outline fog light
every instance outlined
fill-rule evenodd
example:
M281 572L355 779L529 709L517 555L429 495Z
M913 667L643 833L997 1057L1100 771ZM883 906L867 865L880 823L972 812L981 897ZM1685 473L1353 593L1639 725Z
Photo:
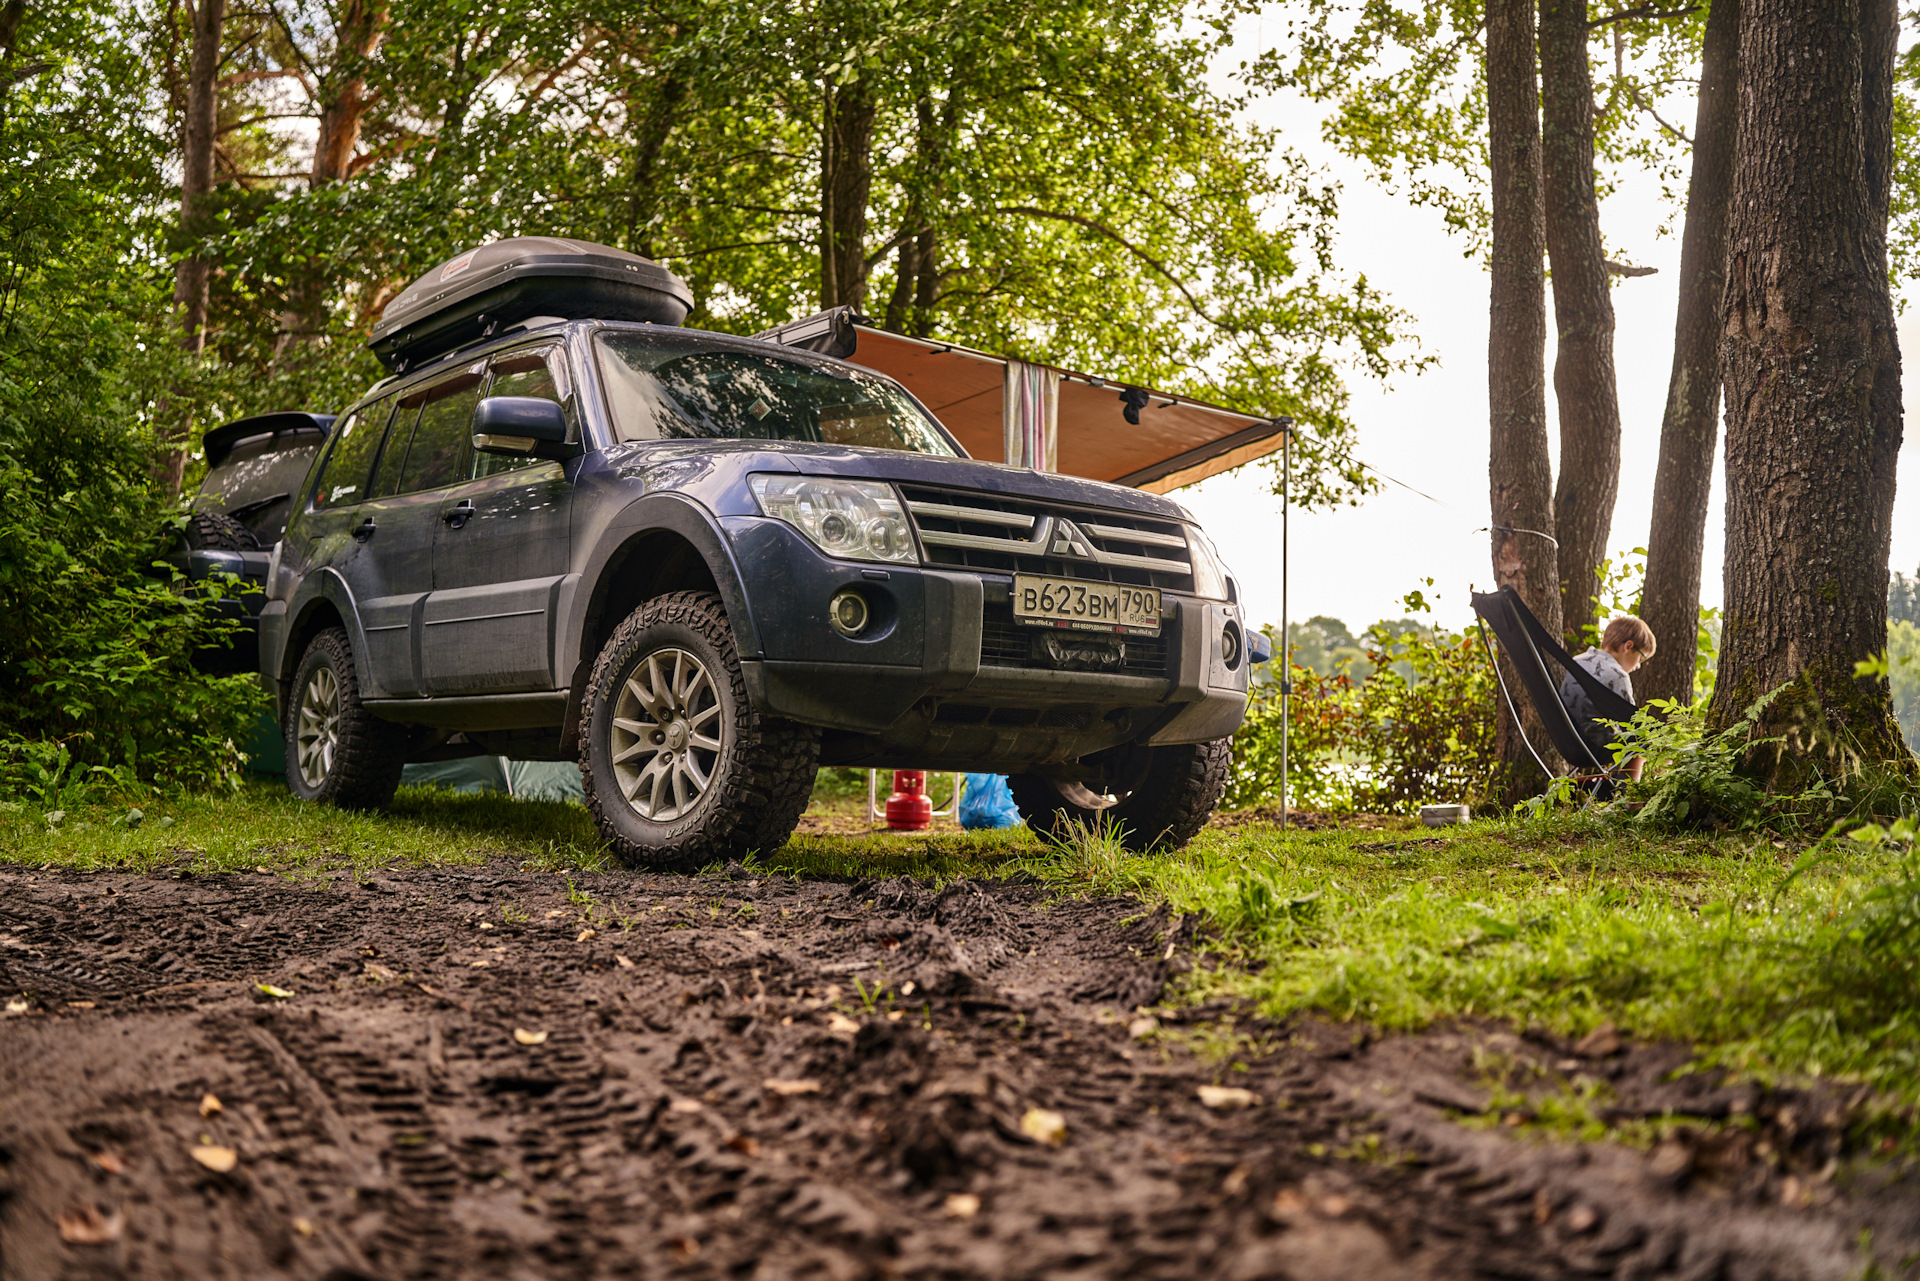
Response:
M1230 623L1224 628L1222 636L1222 658L1226 667L1230 669L1237 668L1241 655L1241 640L1238 628Z
M870 610L865 598L857 591L849 589L838 593L831 599L829 607L829 619L834 629L846 636L856 636L866 629L870 620Z

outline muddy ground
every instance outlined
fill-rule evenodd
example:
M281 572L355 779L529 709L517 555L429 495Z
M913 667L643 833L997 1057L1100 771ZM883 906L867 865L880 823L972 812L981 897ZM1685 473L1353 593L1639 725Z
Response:
M1356 1027L1268 1023L1219 1007L1144 1015L1195 956L1190 925L1115 899L1054 902L1033 884L792 881L752 876L551 875L496 866L387 872L372 880L0 870L0 993L32 996L0 1023L0 1278L881 1277L1571 1277L1844 1278L1862 1274L1861 1233L1895 1272L1920 1244L1915 1185L1844 1150L1849 1099L1671 1079L1685 1053L1597 1037L1577 1047L1473 1026L1376 1041ZM1584 1077L1609 1081L1619 1114L1698 1118L1650 1150L1524 1137L1525 1099ZM1202 1086L1248 1091L1203 1103ZM1489 1095L1490 1063L1512 1089Z

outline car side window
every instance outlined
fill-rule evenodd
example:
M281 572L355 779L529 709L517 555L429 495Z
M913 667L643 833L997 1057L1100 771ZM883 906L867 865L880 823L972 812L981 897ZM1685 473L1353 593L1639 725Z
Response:
M462 479L468 463L472 417L484 383L484 372L477 366L427 388L417 396L420 409L396 492L409 493L441 487Z
M399 400L394 412L392 424L374 472L368 496L374 499L390 497L400 492L401 477L415 425L419 417L421 402L424 398L423 394Z
M321 472L311 501L313 510L325 510L352 505L366 499L369 476L386 421L388 404L383 402L347 414L335 425L331 450Z
M495 357L490 370L489 396L537 397L565 404L568 390L564 348L557 346L531 350L522 349ZM476 479L534 465L542 460L530 457L474 452L471 476Z

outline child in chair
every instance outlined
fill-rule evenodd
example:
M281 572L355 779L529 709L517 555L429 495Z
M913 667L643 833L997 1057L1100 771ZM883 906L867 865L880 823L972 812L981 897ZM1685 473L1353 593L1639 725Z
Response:
M1634 700L1630 674L1655 652L1656 642L1650 628L1637 616L1623 615L1610 619L1602 635L1600 648L1590 647L1573 660L1615 692L1630 701ZM1614 733L1593 719L1597 714L1590 698L1571 673L1564 676L1558 693L1565 708L1599 759L1606 762L1611 753L1606 745L1614 740ZM1643 760L1636 757L1626 764L1629 778L1640 780Z

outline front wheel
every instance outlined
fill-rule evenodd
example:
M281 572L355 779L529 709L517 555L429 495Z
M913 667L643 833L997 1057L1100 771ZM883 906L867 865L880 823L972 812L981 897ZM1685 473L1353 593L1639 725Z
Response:
M1052 779L1034 773L1010 776L1008 785L1018 810L1033 829L1056 840L1069 839L1076 828L1084 830L1108 824L1118 830L1126 849L1142 852L1156 848L1180 849L1202 829L1225 790L1231 761L1231 739L1147 749L1145 769L1136 771L1133 786L1100 794L1087 784Z
M682 592L649 600L622 623L596 659L582 711L581 760L586 801L615 856L630 866L658 870L695 868L707 862L777 849L789 839L810 797L819 755L818 731L761 715L750 705L724 606L713 593Z
M350 643L343 628L327 628L312 639L295 673L283 721L287 781L292 792L303 800L327 802L348 809L381 809L390 802L399 783L404 763L404 732L398 727L374 717L360 699Z

